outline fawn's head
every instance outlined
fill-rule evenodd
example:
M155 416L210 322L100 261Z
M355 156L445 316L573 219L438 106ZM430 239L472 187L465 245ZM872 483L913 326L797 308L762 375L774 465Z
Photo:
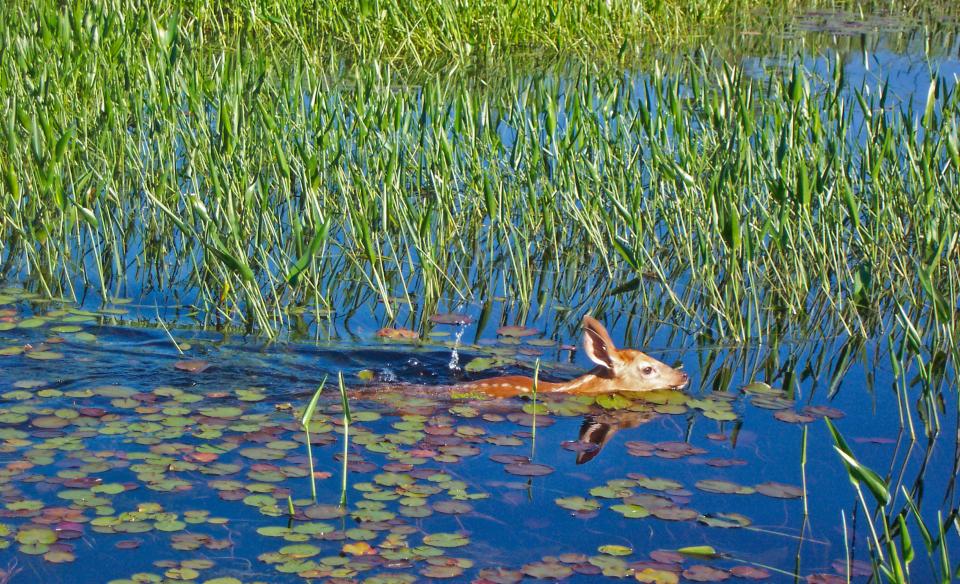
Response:
M637 350L629 349L617 349L604 326L592 317L584 315L583 324L584 332L583 345L587 356L601 368L600 376L613 381L615 388L611 391L646 391L660 389L678 389L687 385L689 377L686 373L677 370Z

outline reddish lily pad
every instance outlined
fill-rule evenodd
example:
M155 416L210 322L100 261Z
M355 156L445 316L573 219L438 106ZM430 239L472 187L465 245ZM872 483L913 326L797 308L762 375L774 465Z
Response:
M672 521L691 521L699 518L699 513L692 509L675 506L655 508L650 510L651 514L660 519Z
M389 327L383 328L377 331L376 335L382 338L394 340L415 340L419 338L419 333L410 329L402 328L392 328Z
M803 412L810 415L825 417L836 419L844 417L845 414L841 410L827 406L819 405L817 406L808 406L804 408Z
M510 326L499 327L496 332L498 335L517 338L536 335L541 332L537 329L523 326L514 325Z
M429 565L420 570L420 574L428 578L445 579L456 578L463 574L463 568L455 565Z
M479 582L493 584L516 584L522 581L523 577L522 573L504 568L488 568L479 571Z
M704 565L697 564L689 567L682 572L683 577L688 580L699 582L717 582L726 580L730 578L730 573L724 570Z
M548 465L529 462L530 463L521 462L506 465L504 469L507 473L519 476L527 476L531 477L540 476L544 476L553 473L554 469Z
M448 514L462 514L472 511L472 506L465 502L448 500L449 501L440 501L433 504L433 509L439 513Z
M807 575L805 580L807 584L846 584L847 581L845 577L841 577L836 575L823 573L813 574Z
M58 550L52 549L44 554L44 558L47 562L54 563L63 563L72 562L77 558L73 552L65 550Z
M831 566L838 574L845 575L848 571L852 576L861 577L870 577L873 573L871 564L867 562L859 560L849 560L838 559L831 562Z
M794 486L776 482L767 482L756 485L756 491L764 495L775 498L788 499L798 498L802 496L803 492L801 488Z
M179 361L174 364L175 369L191 373L200 373L208 369L213 365L209 362L204 360L182 360L184 361Z
M771 576L770 572L764 569L752 566L735 566L729 570L732 575L738 578L753 580L761 580L770 578Z
M682 564L686 559L684 555L676 551L670 550L661 550L663 549L650 552L650 558L656 562L664 564Z
M521 569L522 573L532 578L538 579L557 580L569 577L574 572L571 568L563 564L552 562L536 562L525 564Z
M456 313L444 313L442 314L436 314L430 317L430 321L435 324L442 325L467 325L473 322L473 318L468 315Z
M31 420L31 425L38 428L51 429L59 429L71 424L71 420L66 419L55 416L40 416Z
M774 417L779 420L786 423L803 424L813 422L816 418L811 415L805 415L789 409L782 410L779 410L774 413Z

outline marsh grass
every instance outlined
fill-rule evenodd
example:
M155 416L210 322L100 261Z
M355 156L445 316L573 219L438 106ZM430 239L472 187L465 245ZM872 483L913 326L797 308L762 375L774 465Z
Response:
M933 73L925 103L895 102L885 82L850 86L838 56L821 78L800 59L758 78L711 52L653 63L650 74L619 74L573 66L542 74L504 69L488 79L428 76L416 81L383 64L318 63L310 52L254 50L254 33L239 36L235 45L210 45L190 22L146 12L123 20L102 6L72 13L37 2L40 19L4 21L0 35L2 209L0 269L50 295L115 294L123 289L172 291L208 324L238 323L270 333L309 314L324 319L331 307L377 300L390 320L406 307L418 329L443 301L482 302L504 294L527 306L551 301L604 308L631 298L651 319L708 339L744 340L807 335L818 328L866 338L900 320L955 347L957 281L958 99L955 85Z
M342 466L341 473L342 478L341 487L341 494L339 504L342 508L346 505L347 501L348 471L349 449L351 416L349 402L342 372L338 372L338 386L340 394L343 416L342 420L343 436Z
M876 11L887 15L893 9L893 20L922 18L933 23L958 16L956 5L946 1L901 3L893 7L887 1L759 0L728 0L720 3L707 0L574 1L530 0L521 3L496 0L437 2L433 0L353 0L300 2L289 0L146 0L89 0L72 4L61 12L60 4L46 0L13 0L4 3L3 16L9 22L22 21L46 38L70 34L76 44L83 44L84 29L108 13L98 30L101 42L116 50L116 37L123 36L133 43L168 43L178 54L198 47L250 45L260 47L284 45L317 55L335 55L349 62L382 61L401 69L443 71L497 69L505 58L519 58L540 62L551 59L626 64L659 49L697 46L712 33L728 33L731 27L749 32L779 28L798 16L834 15L855 22Z

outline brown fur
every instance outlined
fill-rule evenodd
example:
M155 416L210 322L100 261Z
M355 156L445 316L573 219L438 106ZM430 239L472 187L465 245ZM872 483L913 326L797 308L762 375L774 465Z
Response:
M625 391L647 391L661 389L681 388L687 385L689 379L687 374L677 370L639 351L631 349L617 349L603 325L588 315L583 318L584 335L583 346L586 354L598 366L586 374L566 382L557 383L537 381L537 393L563 393L592 395ZM470 391L477 390L495 397L508 397L531 393L533 389L533 379L521 376L504 376L484 380L480 380L460 385L458 389Z

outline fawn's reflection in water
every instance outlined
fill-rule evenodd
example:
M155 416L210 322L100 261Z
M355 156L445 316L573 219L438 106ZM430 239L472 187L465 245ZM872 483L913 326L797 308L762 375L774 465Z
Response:
M579 430L578 440L564 443L564 447L576 453L576 465L584 464L596 458L619 430L635 428L656 418L658 414L651 412L640 412L621 410L591 413L585 416Z
M398 416L421 416L427 426L456 426L456 416L450 415L454 407L461 412L471 410L473 423L483 420L492 424L496 420L515 421L522 426L543 425L552 425L554 421L548 413L535 418L525 412L524 406L530 404L528 399L498 399L480 398L452 399L449 387L394 383L355 388L350 394L351 409L355 405L360 409L371 406L387 415ZM662 416L654 411L636 411L625 409L604 409L593 403L583 415L576 440L562 441L562 448L575 452L577 465L588 463L598 457L602 451L619 431L636 428ZM565 399L557 396L544 396L540 403L559 402ZM434 427L431 431L434 437L443 434ZM451 434L455 434L455 429L451 428Z

